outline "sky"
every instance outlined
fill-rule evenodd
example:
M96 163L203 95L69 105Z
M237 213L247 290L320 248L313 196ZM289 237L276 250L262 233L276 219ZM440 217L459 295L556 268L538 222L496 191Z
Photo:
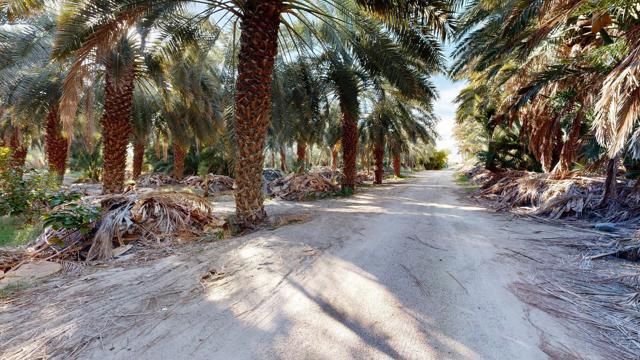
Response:
M437 126L437 131L439 135L436 147L440 150L447 150L450 152L449 161L454 163L461 160L455 139L453 137L453 129L455 125L455 117L456 105L453 103L455 98L465 85L465 82L455 82L443 75L437 75L432 79L439 93L439 99L434 104L434 109L436 114L440 120ZM453 45L447 45L444 50L448 57L448 63L451 62L450 54L453 49Z

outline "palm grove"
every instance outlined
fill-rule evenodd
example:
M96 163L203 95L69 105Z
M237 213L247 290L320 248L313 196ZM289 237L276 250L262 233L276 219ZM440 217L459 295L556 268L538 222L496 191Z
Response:
M619 164L623 162L629 174L637 172L640 100L640 2L624 0L495 1L471 1L463 10L459 21L458 45L454 53L455 61L451 69L452 76L467 81L467 85L456 99L458 104L456 134L463 153L477 156L490 169L512 169L542 171L561 178L576 170L607 173L607 177L602 204L614 199L616 194L616 180Z
M92 178L100 175L104 193L122 193L126 182L128 148L133 148L133 179L140 175L144 163L164 159L178 179L195 162L206 160L208 169L232 174L236 181L236 211L238 224L251 227L265 219L261 179L266 154L270 154L273 167L277 153L282 167L286 167L286 150L296 143L297 165L304 170L309 146L317 145L335 167L341 162L344 191L353 191L359 154L363 164L371 153L377 166L376 181L380 182L386 153L398 176L402 159L411 164L433 145L435 119L432 103L437 96L429 75L445 69L440 45L452 31L452 5L447 2L414 0L400 1L337 0L331 1L244 0L216 1L83 1L10 0L0 2L0 115L2 119L3 144L9 151L10 166L23 167L30 146L44 148L48 166L61 182L69 164L85 167Z

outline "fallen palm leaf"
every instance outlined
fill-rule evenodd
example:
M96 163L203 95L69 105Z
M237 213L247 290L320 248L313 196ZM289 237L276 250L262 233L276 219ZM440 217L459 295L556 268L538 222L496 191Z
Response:
M136 181L136 185L139 187L157 187L161 186L166 185L176 184L177 182L174 178L162 173L151 173L149 174L145 174L140 176Z
M507 210L515 208L522 208L531 214L553 219L568 218L596 218L610 222L630 222L640 220L640 194L635 186L635 181L628 181L622 186L617 198L607 209L599 208L604 190L604 179L599 177L587 177L575 176L559 179L549 174L536 173L521 171L508 171L493 173L481 168L476 168L466 173L470 182L480 186L477 197L493 201L494 206L500 210Z
M320 198L329 196L339 191L339 186L320 175L316 174L303 174L299 175L291 174L283 178L275 180L268 184L268 192L273 196L282 199L292 201L296 200L299 201Z

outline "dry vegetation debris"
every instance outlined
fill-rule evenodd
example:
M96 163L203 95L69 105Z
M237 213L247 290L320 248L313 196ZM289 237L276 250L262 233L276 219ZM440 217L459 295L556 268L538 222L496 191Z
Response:
M339 191L340 187L335 183L316 173L309 173L307 174L291 174L283 178L274 180L267 185L268 193L277 198L292 201L298 201L315 199L330 196Z
M637 340L640 330L640 264L625 259L637 259L640 242L637 238L620 240L612 240L606 236L587 238L581 237L569 237L546 239L531 239L536 250L536 257L545 259L545 263L533 262L533 277L513 284L512 289L517 296L526 303L555 316L574 329L605 358L616 359L640 359L640 344Z
M222 175L209 174L205 176L190 176L181 181L181 184L197 188L204 191L206 187L210 193L216 193L221 192L230 191L234 189L235 183L234 179L230 177Z
M356 184L361 185L366 184L364 183L369 183L373 182L374 178L374 176L373 172L367 171L358 171L356 175Z
M310 170L310 173L313 174L319 175L326 179L327 180L334 182L341 182L344 177L343 173L339 170L334 170L330 167L326 166L321 166L323 167L317 167Z
M126 194L86 197L79 201L85 206L95 206L101 209L99 216L95 220L82 226L66 227L47 227L39 237L26 249L18 251L1 251L0 256L0 270L5 271L16 271L21 265L38 260L54 260L58 261L81 260L107 260L130 249L132 243L153 244L194 240L208 234L220 236L226 225L226 220L216 216L210 203L200 196L184 192L163 192L138 190Z
M159 187L165 185L169 185L178 184L177 180L170 176L162 173L151 173L147 174L144 174L136 179L136 185L139 187Z
M521 208L529 213L553 219L568 218L581 218L617 222L635 222L640 220L640 192L636 187L636 181L630 180L619 183L620 192L616 200L606 207L600 206L604 189L604 179L599 177L587 177L577 176L561 179L556 179L550 174L545 174L522 171L491 172L479 167L465 172L471 183L481 186L475 197L492 201L492 205L500 210L510 210L516 208Z
M598 231L587 230L580 235L531 239L535 252L527 254L517 253L531 260L532 277L513 284L512 289L517 296L526 303L555 316L574 329L601 354L613 359L640 359L640 344L637 340L640 333L640 275L640 232L632 236L623 233L590 235ZM635 181L618 182L618 198L608 206L601 206L604 183L604 178L575 176L558 180L551 175L519 171L491 172L479 167L465 172L470 182L480 187L474 194L475 199L487 200L498 210L512 210L532 216L540 221L562 219L565 226L577 219L585 220L608 221L634 226L640 218L640 203Z

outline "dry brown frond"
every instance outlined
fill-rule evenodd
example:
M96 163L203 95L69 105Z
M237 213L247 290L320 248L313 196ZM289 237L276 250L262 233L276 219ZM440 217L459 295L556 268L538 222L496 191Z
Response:
M594 126L598 142L608 148L610 157L613 158L623 150L632 131L636 120L640 117L640 25L628 32L627 36L630 40L631 51L628 56L617 65L608 75L604 81L599 100L595 103L597 111Z
M139 17L143 15L147 10L145 6L140 6L120 14L96 29L92 34L82 45L78 50L74 51L74 61L63 83L63 89L60 104L60 116L63 127L67 133L71 132L72 124L76 117L77 110L85 87L87 82L92 83L96 73L94 68L96 63L100 63L105 57L107 53L113 49L121 38L134 26ZM65 19L60 19L61 24Z

